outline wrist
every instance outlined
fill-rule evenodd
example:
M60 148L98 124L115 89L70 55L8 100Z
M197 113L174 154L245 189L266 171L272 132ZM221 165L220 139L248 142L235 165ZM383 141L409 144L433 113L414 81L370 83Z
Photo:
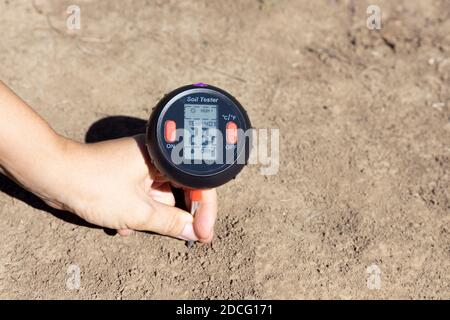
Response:
M64 189L64 182L71 178L67 177L70 168L67 161L70 155L68 151L71 145L76 143L57 134L42 117L35 112L22 100L1 82L0 83L0 172L5 174L30 191L47 201L61 201L61 189Z
M65 198L66 193L64 187L65 182L69 179L68 174L69 170L68 165L68 159L70 156L70 150L76 142L61 136L52 130L45 135L38 138L34 144L29 146L25 158L22 151L17 149L17 156L12 158L10 162L4 166L4 170L7 175L28 190L36 195L50 205L56 208L64 208Z
M34 189L30 190L46 202L54 207L61 209L67 209L67 205L69 202L69 196L71 193L70 186L74 179L71 175L74 171L74 164L78 162L74 158L75 150L81 148L82 144L68 138L58 135L53 138L52 146L48 149L47 157L48 161L44 161L42 165L42 170L37 178L37 182Z

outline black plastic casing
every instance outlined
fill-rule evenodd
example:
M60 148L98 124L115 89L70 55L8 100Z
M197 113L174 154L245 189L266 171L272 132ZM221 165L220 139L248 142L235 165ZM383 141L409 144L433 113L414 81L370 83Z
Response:
M210 85L200 84L190 85L181 87L165 95L154 108L147 124L146 141L146 145L152 162L159 171L178 186L188 189L208 189L217 187L226 183L235 177L243 168L247 164L250 152L252 136L250 135L248 140L246 140L243 146L244 150L237 150L237 157L234 163L226 165L226 167L217 172L207 173L194 173L185 171L164 156L164 151L158 138L158 130L160 130L160 118L168 103L175 97L186 91L194 89L202 91L204 89L211 90L223 95L230 100L236 109L239 110L241 127L245 131L251 129L251 124L246 111L238 101L231 95L227 92L219 88Z

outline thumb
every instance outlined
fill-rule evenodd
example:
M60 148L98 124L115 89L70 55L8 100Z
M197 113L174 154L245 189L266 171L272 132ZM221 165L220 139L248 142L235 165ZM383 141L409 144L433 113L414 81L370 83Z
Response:
M149 199L148 205L141 209L144 211L139 214L139 219L133 223L135 226L129 226L133 229L143 231L150 231L188 241L189 240L197 241L198 239L194 231L193 224L193 218L191 214L178 208L171 206Z

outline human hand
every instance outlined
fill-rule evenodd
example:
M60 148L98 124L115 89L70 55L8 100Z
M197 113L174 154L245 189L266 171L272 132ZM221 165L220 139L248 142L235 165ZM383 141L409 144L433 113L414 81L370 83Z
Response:
M143 135L91 144L81 144L58 135L48 124L8 87L0 81L0 160L0 173L5 174L41 198L52 207L72 212L89 222L104 227L115 229L122 235L127 235L132 230L150 231L179 238L185 240L198 240L202 242L212 241L214 224L217 214L217 197L214 189L203 191L202 200L194 218L189 213L174 207L175 201L168 182L149 162Z
M131 230L150 231L186 240L198 240L202 242L210 242L213 237L213 229L217 213L217 198L215 189L202 191L202 200L194 218L187 212L175 207L175 200L170 188L169 182L149 163L143 135L132 137L89 144L81 144L66 139L63 149L62 163L56 166L64 171L60 174L64 177L51 186L47 186L46 195L43 199L52 207L73 212L90 223L117 230L120 235L129 235Z

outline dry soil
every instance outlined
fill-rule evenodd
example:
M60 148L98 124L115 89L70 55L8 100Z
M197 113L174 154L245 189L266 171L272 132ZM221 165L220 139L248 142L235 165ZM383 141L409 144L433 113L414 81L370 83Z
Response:
M0 179L0 298L66 299L252 298L450 298L450 1L378 0L382 16L382 30L369 30L366 25L368 1L334 0L262 0L244 1L178 0L133 1L103 0L0 0L0 77L42 115L59 132L80 141L112 136L139 129L163 94L179 86L200 81L214 84L231 92L246 107L255 127L280 129L280 164L278 174L266 177L259 172L263 165L248 166L236 180L219 188L220 208L214 243L189 249L180 241L144 232L125 238L83 224L49 208L5 178ZM66 29L66 8L72 3L81 7L81 29L73 32ZM76 291L67 286L72 263L81 270L81 287ZM378 275L367 273L367 269L381 272L378 290L370 280ZM95 122L111 121L102 126Z

